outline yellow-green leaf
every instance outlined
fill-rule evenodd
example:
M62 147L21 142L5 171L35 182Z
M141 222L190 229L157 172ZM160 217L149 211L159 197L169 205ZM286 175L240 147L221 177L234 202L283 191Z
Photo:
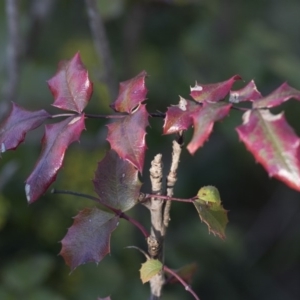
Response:
M206 186L199 190L197 195L198 199L195 200L194 204L197 210L201 220L208 226L209 232L211 232L215 235L219 236L221 239L225 239L225 229L228 222L227 211L223 208L221 204L221 200L219 192L216 187L210 186Z
M162 263L159 260L155 259L150 259L143 263L141 268L140 271L140 277L143 283L145 283L149 281L150 279L161 271L163 267Z
M219 192L217 188L213 186L204 186L199 190L197 194L198 198L196 201L201 200L205 201L208 205L208 203L213 203L220 204L221 202L220 196Z

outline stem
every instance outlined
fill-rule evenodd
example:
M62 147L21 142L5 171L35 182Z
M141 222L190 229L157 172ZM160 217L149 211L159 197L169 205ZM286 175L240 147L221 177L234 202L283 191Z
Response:
M176 141L173 141L173 148L171 165L169 173L167 177L167 196L172 197L173 195L174 187L177 180L177 171L182 150L181 144ZM163 235L165 236L166 232L170 219L170 215L171 203L172 203L169 199L166 203L164 211L163 221L164 225L164 231ZM182 133L178 138L182 139Z
M76 114L74 113L66 113L64 114L60 114L52 115L51 118L52 118L55 119L53 118L66 117L73 116Z
M101 118L114 119L123 118L127 116L128 115L107 115L91 114L85 114L86 117L91 118Z
M173 201L182 202L193 203L197 197L197 196L191 198L183 199L185 198L180 198L172 197L164 195L148 194L146 194L143 200L144 201L150 198L155 197L159 199L165 200L169 201L169 200Z
M56 194L63 194L72 195L80 197L89 199L97 202L101 204L113 212L121 218L122 218L126 220L135 226L141 231L145 238L149 237L150 234L148 232L144 227L142 224L141 224L136 220L125 214L125 213L118 209L116 209L100 201L100 199L96 197L89 195L81 193L71 191L67 190L59 190L53 189L52 188L51 193Z
M185 282L177 273L170 269L166 266L165 267L164 265L163 270L166 272L172 275L173 276L184 286L185 290L189 292L193 295L194 299L199 300L200 300L200 299L193 290L190 286L190 285Z

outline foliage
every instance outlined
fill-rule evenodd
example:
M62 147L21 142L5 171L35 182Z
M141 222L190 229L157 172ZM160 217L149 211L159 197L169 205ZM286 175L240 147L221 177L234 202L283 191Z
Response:
M231 90L233 82L242 78L238 74L223 82L205 85L196 83L191 89L192 101L181 97L178 105L168 108L166 114L160 113L156 114L147 112L144 102L147 91L145 84L146 72L143 71L135 77L120 84L119 97L110 107L118 114L104 117L115 118L114 122L108 125L108 140L112 148L98 164L93 182L98 197L85 196L105 206L110 212L103 211L96 208L86 208L77 215L62 242L62 249L60 253L73 271L77 266L90 262L100 262L110 251L110 238L121 217L138 227L147 239L150 235L142 225L124 213L139 203L146 203L153 195L140 193L141 184L138 178L138 172L142 173L146 148L145 137L149 116L166 118L163 127L164 134L177 134L183 140L183 131L193 126L195 131L187 148L192 155L201 147L211 134L214 123L226 117L232 109L243 111L243 124L237 127L237 132L248 149L265 168L270 175L278 178L294 189L300 191L299 139L284 118L283 114L275 115L268 110L292 98L300 100L300 92L285 83L266 97L261 96L253 81L238 91ZM27 132L39 126L47 119L66 117L63 121L46 125L41 154L32 172L26 180L25 189L28 202L32 203L45 193L49 186L54 181L63 162L65 152L71 143L78 140L85 126L85 118L96 117L82 112L89 101L92 93L92 84L78 52L71 60L60 62L56 75L47 82L54 97L53 105L61 109L76 112L58 115L51 115L43 110L30 112L13 103L12 110L0 126L1 153L14 149L23 141ZM227 212L222 206L219 192L214 186L205 186L200 189L195 197L187 199L180 199L170 196L158 195L154 197L167 201L190 202L194 204L202 221L207 225L210 232L224 239L227 222ZM173 274L197 300L198 298L179 276L157 259L148 259L141 269L141 278L143 283L148 281L163 270ZM248 108L238 105L247 101L252 102L252 107ZM230 92L229 103L223 100Z

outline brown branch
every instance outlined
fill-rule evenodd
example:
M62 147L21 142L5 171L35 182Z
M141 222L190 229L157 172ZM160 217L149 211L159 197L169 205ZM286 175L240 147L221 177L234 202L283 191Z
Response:
M111 99L114 100L117 95L117 81L115 77L113 64L113 60L111 54L110 48L102 18L98 9L96 0L85 0L87 12L88 16L94 44L96 49L97 54L103 66L104 74L104 82L106 83Z
M163 225L163 213L164 201L161 199L156 199L154 196L150 201L151 226L151 235L147 238L148 247L148 251L151 257L157 258L163 262L163 241L162 237ZM157 154L151 163L150 173L150 177L152 188L152 194L162 194L163 189L162 184L163 173L162 154ZM150 281L151 296L150 299L153 300L159 299L161 295L162 288L164 284L165 280L163 272L161 272L153 277Z
M180 159L181 152L182 150L181 146L177 141L173 141L173 148L171 165L169 173L167 177L167 196L172 197L173 195L174 187L177 180L177 171ZM168 226L170 219L170 215L171 201L167 201L165 206L163 220L164 226L163 235L167 234L166 233L166 230Z

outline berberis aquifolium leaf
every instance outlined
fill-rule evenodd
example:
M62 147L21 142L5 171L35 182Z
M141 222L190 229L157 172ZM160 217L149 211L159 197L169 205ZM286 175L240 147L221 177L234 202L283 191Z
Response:
M29 111L25 109L13 102L12 104L12 108L8 116L2 123L0 126L0 143L1 147L0 152L4 152L8 150L12 150L17 148L20 143L23 142L28 131L32 130L40 126L46 119L52 117L45 110L33 111Z
M99 197L101 203L109 207L123 211L128 210L137 204L137 200L140 193L141 183L138 178L138 170L129 162L120 158L114 150L110 150L102 160L98 164L98 165L93 182L95 190Z
M86 208L79 213L74 219L73 225L69 228L67 233L61 242L62 244L62 248L60 254L64 259L67 265L73 270L78 266L90 262L99 263L106 255L110 253L110 238L111 234L116 228L119 221L119 217L111 213L105 212L94 207L95 208Z
M57 107L61 109L74 111L80 113L81 113L88 103L91 97L93 89L93 85L88 76L88 72L83 64L79 53L76 53L72 59L68 61L61 61L58 66L58 69L55 75L47 82L50 90L54 97L54 101L53 106Z
M110 105L111 108L117 112L123 112L132 113L135 107L145 100L146 95L148 91L145 85L145 79L147 75L146 71L143 71L133 78L126 81L120 83L119 94L115 102Z
M71 143L79 140L82 130L85 129L84 120L84 114L80 115L75 115L55 124L49 124L45 126L45 133L42 139L42 150L39 158L32 172L26 181L25 189L27 200L30 203L36 201L47 189L55 179L58 171L61 167L63 162L65 152Z
M110 144L112 149L115 150L122 159L127 160L131 163L142 173L146 148L146 140L145 142L146 131L145 129L148 125L148 114L144 104L140 104L134 113L128 115L123 118L118 119L111 123L107 125L108 131L107 139Z

